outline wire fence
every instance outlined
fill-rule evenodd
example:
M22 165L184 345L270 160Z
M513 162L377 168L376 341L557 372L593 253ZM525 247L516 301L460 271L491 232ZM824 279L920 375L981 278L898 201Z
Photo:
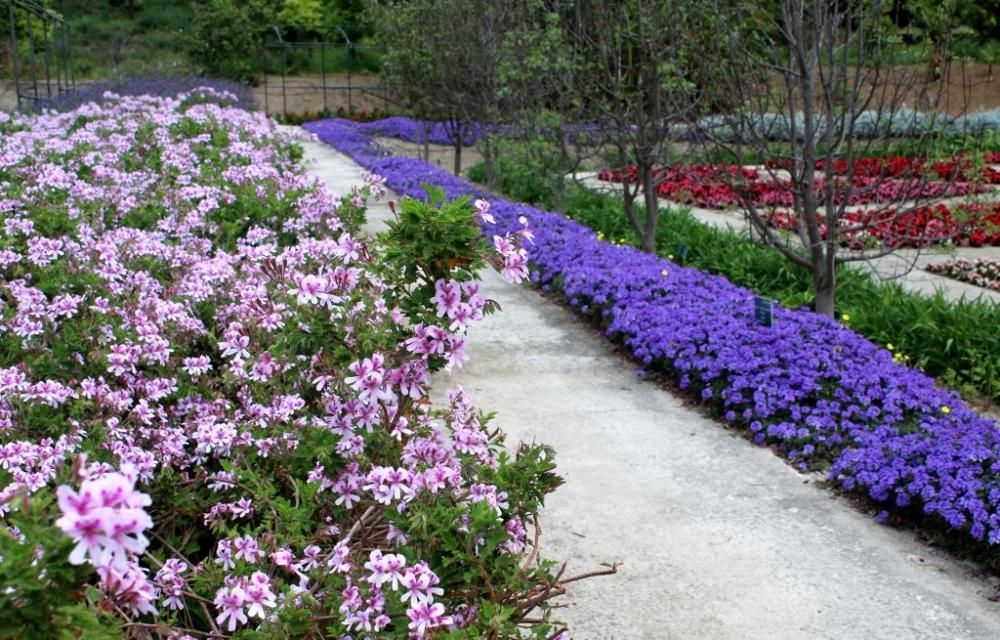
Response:
M259 105L270 115L314 114L346 111L350 113L385 111L398 107L388 87L372 69L377 67L379 47L352 41L348 28L337 26L308 30L278 25L270 28L263 39L259 52L259 85L252 90ZM92 83L82 82L74 76L70 26L63 17L35 0L4 0L8 7L0 8L9 24L0 33L0 65L7 71L4 108L26 112L37 112L65 102L69 93Z

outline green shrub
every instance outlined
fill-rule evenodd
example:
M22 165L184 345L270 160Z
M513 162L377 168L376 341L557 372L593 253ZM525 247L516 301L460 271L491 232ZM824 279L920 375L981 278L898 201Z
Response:
M200 66L205 75L247 82L255 79L257 54L262 42L261 37L268 26L274 22L274 8L262 0L239 2L235 0L210 0L195 11L190 35L187 41L187 50L193 62Z

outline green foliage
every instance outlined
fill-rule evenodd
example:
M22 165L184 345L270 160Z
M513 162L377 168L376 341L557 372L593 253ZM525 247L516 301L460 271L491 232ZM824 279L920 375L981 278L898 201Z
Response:
M443 74L447 72L441 63L442 59L436 55L437 42L441 40L441 32L435 29L435 23L443 18L440 8L441 2L425 3L389 3L376 9L376 39L384 49L381 76L408 105L419 118L447 120L454 116L457 105L450 103L446 96L441 100L437 91L427 91L428 87L440 87L443 81Z
M403 198L396 212L397 218L387 222L388 230L379 236L385 248L385 258L389 267L402 275L400 286L412 289L402 308L412 322L427 320L433 322L431 298L435 295L435 283L440 279L472 280L479 269L485 266L483 255L488 246L473 215L473 210L467 197L447 201L444 192L437 186L425 186L430 201Z
M274 24L277 17L274 4L265 0L209 0L196 8L190 35L187 40L187 50L192 60L207 75L246 82L254 80L256 73L255 54L261 46L263 36L269 25Z
M288 35L305 40L339 42L342 34L331 25L343 25L353 43L363 43L372 31L363 0L232 0L221 2L202 0L179 2L175 0L144 0L136 2L113 0L65 0L60 7L71 27L73 42L73 66L76 77L89 78L162 74L175 75L200 71L214 76L246 81L261 68L270 73L280 73L282 60L279 54L261 56L260 47L265 32L274 24L294 25ZM339 72L350 67L354 71L373 71L378 69L378 54L363 46L350 50L326 50L326 72ZM318 49L287 51L289 73L320 73L321 55ZM0 22L6 17L6 11L1 11Z
M972 398L983 397L1000 402L1000 337L994 329L1000 322L1000 307L987 302L971 301L950 302L940 295L928 297L907 292L894 282L877 282L871 275L854 267L839 267L836 317L848 316L848 326L878 344L892 344L898 357ZM682 210L663 213L657 231L658 254L672 257L680 244L689 247L683 264L721 275L760 294L777 300L784 306L791 308L810 307L812 280L808 271L793 265L778 252L750 239L746 234L715 228L701 222ZM601 195L572 184L565 204L569 217L598 231L609 241L632 245L638 241L625 215L619 198ZM509 197L551 209L554 205L550 178L537 166L531 166L526 155L502 158L500 191ZM469 179L484 180L486 170L480 165L470 168Z
M324 18L322 0L283 0L277 14L278 24L296 25L314 29L322 27Z
M193 16L191 2L180 3L169 0L144 0L140 2L120 2L116 0L67 0L60 3L60 8L70 26L72 43L72 64L75 77L107 79L114 76L165 74L172 75L190 73L191 67L184 53L185 32L190 27Z

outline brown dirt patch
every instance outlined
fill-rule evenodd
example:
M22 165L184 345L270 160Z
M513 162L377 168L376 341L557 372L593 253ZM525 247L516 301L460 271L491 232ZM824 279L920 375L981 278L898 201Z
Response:
M989 65L978 63L953 63L948 69L942 81L940 101L937 108L949 113L972 112L994 109L1000 107L1000 66ZM907 93L908 103L911 107L919 108L920 92L924 91L933 96L937 87L925 85L915 86ZM915 71L925 72L925 67L902 71Z
M390 149L394 155L423 159L423 144L407 142L393 138L384 138L380 137L376 139L379 144ZM454 163L454 148L449 146L429 144L430 155L428 162L444 170L452 172ZM462 168L463 172L473 165L482 161L482 155L473 147L464 147L462 151Z
M370 112L377 110L400 112L400 106L394 103L381 87L378 77L372 74L327 74L325 79L319 75L289 76L284 79L279 75L265 76L254 90L257 101L269 114L319 112L325 109L334 112L340 109Z

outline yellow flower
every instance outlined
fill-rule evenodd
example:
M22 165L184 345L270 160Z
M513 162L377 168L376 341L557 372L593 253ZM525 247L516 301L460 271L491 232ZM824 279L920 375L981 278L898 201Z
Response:
M951 411L950 407L946 405L942 405L941 408L941 412L944 414L949 414Z
M893 351L894 350L894 346L892 343L888 343L886 346L886 347L889 351Z
M674 259L674 255L672 254L668 254L668 259L672 260Z
M599 239L599 240L604 238L604 235L602 231L598 231L597 234L597 239Z
M842 314L841 319L845 323L850 321L850 316L847 314Z

